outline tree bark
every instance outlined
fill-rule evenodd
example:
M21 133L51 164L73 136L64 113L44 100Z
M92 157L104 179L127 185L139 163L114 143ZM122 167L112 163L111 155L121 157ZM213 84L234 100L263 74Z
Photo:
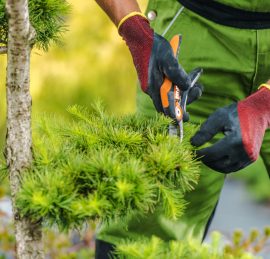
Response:
M29 89L30 73L30 61L31 47L34 37L34 31L29 21L28 0L7 0L6 5L9 21L8 46L7 55L7 78L6 82L7 100L7 126L6 155L7 163L9 170L11 192L15 229L17 259L45 258L42 247L42 237L41 224L37 222L33 223L29 219L20 217L15 205L15 197L20 188L20 176L26 169L30 167L32 160L32 153L31 148L32 144L31 123L31 98Z

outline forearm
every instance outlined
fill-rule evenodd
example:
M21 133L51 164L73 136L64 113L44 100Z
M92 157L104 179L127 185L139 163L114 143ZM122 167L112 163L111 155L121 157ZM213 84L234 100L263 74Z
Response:
M117 26L123 17L124 17L128 14L135 11L140 12L140 9L138 4L136 0L96 0L96 1L100 6L107 14L114 23Z

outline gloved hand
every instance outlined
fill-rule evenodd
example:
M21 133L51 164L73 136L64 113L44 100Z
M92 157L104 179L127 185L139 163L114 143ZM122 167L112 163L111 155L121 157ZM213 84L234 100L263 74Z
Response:
M191 83L189 76L187 74L179 64L173 53L172 49L168 41L161 36L155 33L151 28L147 19L141 14L135 13L134 15L130 14L123 19L118 26L120 35L122 36L129 48L135 65L142 90L148 94L152 99L157 111L163 113L163 111L160 94L160 88L164 80L164 75L169 79L183 91L188 89ZM188 100L188 104L194 101L200 97L202 93L202 85L196 84L190 91Z
M263 139L266 129L270 127L270 80L267 84L261 86L259 90L247 98L237 103L235 103L227 107L219 109L210 116L191 140L191 142L194 146L198 147L210 140L219 132L223 132L225 136L216 143L209 147L197 151L197 154L207 166L217 171L224 173L234 172L246 167L258 158Z

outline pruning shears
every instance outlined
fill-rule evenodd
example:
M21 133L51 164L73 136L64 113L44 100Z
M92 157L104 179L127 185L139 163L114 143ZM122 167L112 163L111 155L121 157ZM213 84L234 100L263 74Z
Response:
M178 126L179 128L179 134L180 142L182 142L184 135L184 129L183 127L184 117L186 113L186 108L187 100L189 93L190 89L194 86L200 77L203 71L201 68L195 69L188 75L191 80L191 84L189 88L185 91L180 91L179 86L174 85L166 76L160 90L161 99L163 108L165 115L166 115L174 119L174 123L169 126L169 135L178 135ZM172 48L175 56L178 58L180 50L180 46L182 41L182 35L175 35L170 42Z

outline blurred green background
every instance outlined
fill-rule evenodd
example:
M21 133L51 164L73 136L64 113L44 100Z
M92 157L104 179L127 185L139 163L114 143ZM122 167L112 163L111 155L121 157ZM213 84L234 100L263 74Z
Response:
M89 107L94 100L101 99L108 110L113 113L129 113L135 111L136 75L128 49L118 33L116 28L98 6L95 1L71 0L72 10L67 21L67 32L63 35L62 42L59 46L52 45L47 54L37 49L33 49L31 64L31 91L33 99L33 117L43 112L55 113L68 116L65 110L69 105L78 104ZM0 146L3 147L5 136L5 78L6 56L1 55L0 61ZM138 0L143 10L146 5L146 0Z

